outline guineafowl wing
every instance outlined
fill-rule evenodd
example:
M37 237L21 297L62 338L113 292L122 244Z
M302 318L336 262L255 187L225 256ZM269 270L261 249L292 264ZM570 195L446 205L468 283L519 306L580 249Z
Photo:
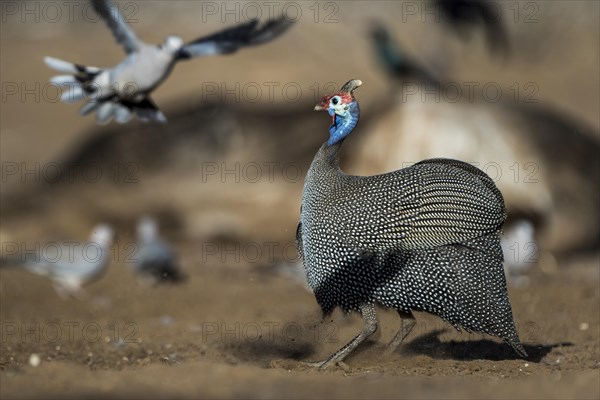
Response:
M470 165L456 160L436 159L424 161L407 168L386 174L367 177L347 176L347 184L342 187L336 201L334 215L341 234L340 240L345 241L360 249L383 252L424 249L465 242L500 229L506 217L504 202L501 194L492 181L486 174ZM338 212L345 214L341 219Z

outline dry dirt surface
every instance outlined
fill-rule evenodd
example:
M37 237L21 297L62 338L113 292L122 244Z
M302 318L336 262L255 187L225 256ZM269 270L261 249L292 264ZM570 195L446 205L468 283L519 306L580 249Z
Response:
M297 282L253 263L215 262L196 257L193 244L182 247L182 264L189 280L179 286L150 287L136 279L120 264L113 265L104 279L88 289L88 300L60 299L46 280L15 269L1 271L2 332L0 372L2 398L42 398L63 397L134 398L174 397L293 398L320 397L349 398L598 398L600 387L599 304L598 272L593 263L573 267L569 274L548 275L536 270L529 288L510 290L515 318L529 357L521 360L508 346L489 337L457 332L434 316L417 314L418 325L397 352L385 360L380 355L399 324L393 312L380 310L380 332L347 360L347 367L316 372L302 362L321 359L333 352L361 329L360 317L335 314L322 321L313 295Z
M597 252L563 262L546 253L528 273L529 285L509 286L515 322L529 357L521 360L510 347L488 336L458 332L435 316L417 312L417 326L393 356L382 358L383 349L400 325L395 311L379 310L379 331L345 361L347 366L315 371L303 362L323 360L357 334L363 325L357 315L345 316L338 312L323 320L313 294L305 288L294 263L294 235L299 212L302 180L250 183L201 181L202 162L295 162L303 174L327 132L328 116L313 114L315 82L323 93L327 84L357 77L366 82L361 92L362 127L386 110L375 105L389 103L391 83L375 61L367 34L369 17L382 18L420 62L435 61L441 47L452 55L440 63L456 81L498 82L503 88L532 81L539 85L540 104L561 109L598 130L599 2L541 1L504 4L504 10L525 17L538 7L538 24L510 23L508 28L513 38L514 58L503 64L489 55L480 36L467 43L436 26L421 23L418 17L401 24L402 3L386 1L322 2L318 21L313 23L314 2L299 2L305 16L282 40L234 55L181 64L153 96L170 120L168 125L95 126L92 117L79 117L76 107L45 98L35 85L43 88L53 73L41 62L45 54L101 67L117 62L123 55L103 23L90 23L75 10L75 21L34 21L32 15L9 14L6 4L16 4L19 13L25 3L3 1L0 27L2 99L0 111L2 174L0 241L3 249L15 242L26 249L55 240L85 238L94 224L107 221L117 230L112 262L104 278L86 288L87 299L60 299L49 281L16 268L0 269L0 398L421 398L600 399L600 262ZM158 216L164 234L175 247L188 280L178 285L152 286L135 278L130 268L133 225L142 212ZM187 41L234 23L212 17L203 25L198 20L204 4L222 2L155 1L138 3L135 30L150 43L161 43L167 34L180 33ZM204 117L198 110L204 107L203 83L234 84L271 82L300 84L305 94L299 102L269 102L217 101L232 117ZM53 185L19 174L5 177L5 165L31 168L76 160L82 166L98 163L107 175L137 167L136 183L70 181ZM276 257L254 257L255 244L264 250L266 242L278 244ZM27 1L29 8L49 4L65 7L62 2ZM339 23L324 23L323 19L335 10ZM348 150L359 143L350 137Z

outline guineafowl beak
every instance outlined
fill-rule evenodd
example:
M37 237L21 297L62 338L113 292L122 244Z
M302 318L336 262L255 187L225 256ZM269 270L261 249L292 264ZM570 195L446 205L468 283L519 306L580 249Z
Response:
M317 105L314 108L314 110L317 111L319 111L327 109L320 104Z

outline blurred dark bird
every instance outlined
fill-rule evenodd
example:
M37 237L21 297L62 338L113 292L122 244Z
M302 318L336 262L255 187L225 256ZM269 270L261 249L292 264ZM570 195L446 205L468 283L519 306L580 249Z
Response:
M392 38L390 33L383 24L377 21L372 21L370 32L378 60L382 66L387 70L389 74L400 78L404 82L411 82L418 85L426 84L429 87L434 87L439 88L440 84L436 77L422 65L417 62L400 49L396 41Z
M569 257L578 252L595 251L600 243L600 226L597 222L600 217L600 157L600 144L597 129L554 108L543 104L532 93L540 88L533 82L520 86L517 99L514 92L506 87L501 98L491 101L476 90L470 92L466 85L452 81L448 84L441 82L441 89L436 94L426 93L425 83L429 80L425 79L415 87L422 90L408 93L406 86L393 85L395 101L385 100L386 109L371 128L374 133L362 139L354 166L358 170L373 173L389 170L426 158L447 157L467 160L490 174L503 194L509 214L508 225L533 226L531 234L505 238L507 243L515 249L511 259L516 256L516 248L533 264L548 255ZM379 59L384 61L404 58L405 51L398 43L386 47L400 53ZM402 83L406 80L391 63L384 68L395 82ZM376 54L382 54L380 41L372 40ZM413 69L424 70L423 66L413 65ZM518 232L514 229L505 229L507 233ZM521 241L524 236L530 236L531 240Z
M432 0L439 9L442 21L451 27L463 40L467 40L474 29L481 28L484 32L490 52L504 57L508 56L509 50L509 41L507 32L502 22L502 11L498 4L494 2L486 0Z
M324 97L314 110L326 110L332 118L329 140L321 146L307 173L302 200L301 216L297 231L298 248L305 267L308 285L313 291L325 316L338 306L345 311L360 311L365 323L363 331L350 342L317 366L321 368L340 362L377 329L375 304L396 309L401 316L402 326L388 347L386 354L392 353L416 324L411 310L427 311L439 316L457 328L486 333L502 338L521 356L527 356L517 336L508 295L499 234L506 216L502 195L488 175L471 165L457 160L445 159L424 160L410 167L381 175L369 176L346 175L339 167L339 154L342 142L353 130L359 120L359 106L352 92L363 83L358 80L350 80L335 94Z
M104 273L110 262L110 247L114 235L112 229L106 225L98 225L93 229L89 242L85 243L72 241L59 244L48 244L43 247L43 251L37 254L28 253L19 258L3 260L3 264L7 266L23 267L30 272L47 277L51 280L58 295L65 299L71 296L81 299L86 297L83 286L99 279Z
M110 0L93 0L92 4L98 13L107 23L118 43L122 45L126 53L125 59L114 67L105 69L80 65L49 57L44 58L49 67L68 74L53 77L50 82L67 88L60 99L68 103L86 99L86 104L79 110L83 116L95 111L98 124L108 123L113 117L119 123L128 122L135 113L141 121L153 120L166 123L166 118L150 97L150 93L168 77L177 61L189 59L195 57L234 53L241 48L263 44L277 37L290 27L291 23L283 17L260 25L258 20L252 20L185 44L179 36L168 36L162 45L149 45L138 39L119 11Z
M185 279L181 271L176 258L175 254L169 245L159 237L158 228L156 221L148 216L144 216L138 223L137 230L137 252L135 256L134 271L140 276L144 278L149 278L156 283L165 282L179 282Z

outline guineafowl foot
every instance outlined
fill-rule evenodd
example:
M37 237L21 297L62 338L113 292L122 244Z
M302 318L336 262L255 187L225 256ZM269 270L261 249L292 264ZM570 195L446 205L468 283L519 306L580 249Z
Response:
M363 317L365 324L360 334L358 335L343 347L325 360L321 362L313 363L308 363L321 370L329 367L334 364L340 365L344 369L348 368L342 362L354 349L374 333L377 329L377 322L374 304L368 304L360 307L360 311Z
M408 335L414 327L416 321L412 313L406 313L398 310L399 315L401 319L401 326L397 333L389 344L384 352L384 357L387 357L392 354Z

